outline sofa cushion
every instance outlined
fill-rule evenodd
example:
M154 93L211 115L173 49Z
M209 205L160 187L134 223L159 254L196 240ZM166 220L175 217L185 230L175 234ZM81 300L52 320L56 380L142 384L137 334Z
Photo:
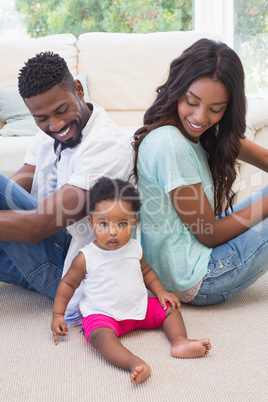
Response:
M166 80L169 68L170 62L181 54L186 48L199 39L205 36L212 39L220 39L216 33L191 31L179 32L160 32L145 34L104 33L102 32L81 34L77 43L78 55L78 72L87 73L89 78L89 89L92 102L108 110L146 110L154 100L156 88Z
M2 55L1 66L0 87L16 86L19 70L28 59L34 56L38 53L46 51L52 51L59 54L65 59L72 74L75 75L78 73L77 66L77 50L75 46L76 42L76 37L71 34L57 34L36 39L32 38L25 38L13 40L4 39L0 40L0 54Z

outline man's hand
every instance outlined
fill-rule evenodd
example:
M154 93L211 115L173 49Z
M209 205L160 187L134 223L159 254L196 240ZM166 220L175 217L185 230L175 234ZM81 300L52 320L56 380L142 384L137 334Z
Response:
M173 311L174 310L177 308L180 312L181 310L181 304L179 300L174 294L169 292L165 290L161 290L157 295L159 301L164 310L168 309L167 308L166 304L168 301L171 305Z
M58 335L63 336L69 335L68 334L68 329L64 319L64 316L62 315L53 315L53 317L51 325L51 329L53 333L54 341L55 345L58 345Z
M86 206L88 191L72 185L65 184L40 202L35 209L29 210L4 210L0 211L0 241L16 242L33 243L37 243L85 217L87 215ZM25 182L25 188L28 188ZM18 181L19 184L23 183Z

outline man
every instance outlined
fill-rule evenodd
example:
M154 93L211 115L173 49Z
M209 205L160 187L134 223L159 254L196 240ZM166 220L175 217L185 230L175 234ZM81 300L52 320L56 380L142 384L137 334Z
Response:
M86 206L89 188L101 176L127 178L132 168L132 152L129 137L111 120L103 109L85 103L82 84L73 78L64 59L50 52L43 52L28 60L20 71L19 78L19 92L34 118L39 130L25 157L25 165L9 180L4 175L0 175L0 281L17 284L29 289L33 289L53 299L62 275L67 271L70 263L81 247L94 238L86 219ZM79 320L78 302L80 298L78 290L69 304L66 318L69 323Z

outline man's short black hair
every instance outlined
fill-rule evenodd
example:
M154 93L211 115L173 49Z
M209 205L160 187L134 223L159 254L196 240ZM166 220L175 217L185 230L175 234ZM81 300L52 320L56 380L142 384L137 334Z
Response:
M41 52L34 57L30 58L20 70L18 80L18 87L20 95L23 99L32 97L43 93L51 89L56 85L59 85L67 90L71 90L74 91L74 79L68 68L66 61L56 53L48 51L46 52Z
M97 204L103 201L108 201L121 200L130 203L135 214L138 214L141 206L141 202L139 197L138 192L134 186L129 182L118 179L111 179L107 177L101 177L92 187L89 192L89 214L95 213L94 212Z

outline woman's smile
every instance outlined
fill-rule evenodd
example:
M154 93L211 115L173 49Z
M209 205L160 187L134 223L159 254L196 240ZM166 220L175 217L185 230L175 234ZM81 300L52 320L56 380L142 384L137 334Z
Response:
M225 86L221 81L206 77L203 77L192 82L186 93L178 103L178 112L179 120L178 127L184 136L193 142L198 142L200 137L206 130L220 121L224 114L229 100L229 94Z

